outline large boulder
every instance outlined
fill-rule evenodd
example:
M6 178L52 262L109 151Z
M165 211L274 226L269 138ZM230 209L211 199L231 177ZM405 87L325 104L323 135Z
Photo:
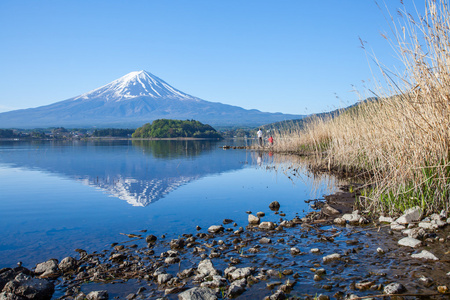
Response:
M61 271L66 272L73 271L77 268L78 264L77 260L75 258L69 257L65 257L58 265L58 267Z
M273 211L278 211L280 208L280 203L278 201L274 201L269 204L269 209L271 209Z
M45 279L34 278L30 276L20 273L22 274L17 275L13 280L8 282L3 288L3 292L11 294L28 299L44 300L51 299L54 292L54 284L51 282Z

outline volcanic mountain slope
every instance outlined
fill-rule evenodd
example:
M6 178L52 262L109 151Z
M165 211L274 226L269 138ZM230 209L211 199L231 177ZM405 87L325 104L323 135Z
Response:
M0 128L6 128L67 127L102 127L135 128L159 118L174 119L194 119L211 125L255 126L285 120L302 118L304 116L278 113L267 113L256 110L247 110L240 107L207 101L194 97L176 89L158 77L145 71L136 71L128 74L106 85L76 97L45 106L0 113Z

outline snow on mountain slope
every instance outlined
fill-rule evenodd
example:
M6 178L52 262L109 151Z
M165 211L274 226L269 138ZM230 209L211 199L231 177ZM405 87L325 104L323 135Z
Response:
M101 98L109 102L116 102L130 99L145 96L153 98L161 98L183 100L199 100L199 99L184 93L174 88L164 81L151 73L141 70L143 71L137 71L131 72L120 78L106 85L74 98L72 100L81 100L79 99L88 100L97 98Z

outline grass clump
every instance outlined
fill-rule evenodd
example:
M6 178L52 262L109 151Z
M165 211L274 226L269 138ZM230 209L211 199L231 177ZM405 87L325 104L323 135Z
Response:
M366 192L361 201L366 207L389 213L397 213L414 206L420 206L428 213L444 209L448 211L450 180L450 13L448 1L434 1L428 0L424 16L416 18L404 11L398 11L399 20L391 19L394 38L390 40L396 53L403 64L405 72L401 74L389 72L379 64L380 70L385 77L386 84L378 90L378 97L361 103L350 110L344 111L334 118L312 118L300 128L279 131L276 146L281 151L313 151L320 163L333 167L349 167L370 174L371 189Z

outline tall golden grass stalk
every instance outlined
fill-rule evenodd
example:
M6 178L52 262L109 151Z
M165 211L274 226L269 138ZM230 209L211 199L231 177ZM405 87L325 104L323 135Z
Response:
M448 210L450 186L450 138L450 13L448 1L436 1L428 0L424 17L414 18L409 13L401 12L402 18L392 24L394 38L390 40L404 67L405 73L393 75L381 66L380 69L385 77L387 84L377 92L381 95L375 100L364 102L332 119L313 119L302 127L278 132L276 150L285 151L313 150L323 164L330 164L335 167L345 166L364 171L371 175L373 188L360 200L368 207L391 213L400 212L412 206L420 205L427 213L443 209Z

